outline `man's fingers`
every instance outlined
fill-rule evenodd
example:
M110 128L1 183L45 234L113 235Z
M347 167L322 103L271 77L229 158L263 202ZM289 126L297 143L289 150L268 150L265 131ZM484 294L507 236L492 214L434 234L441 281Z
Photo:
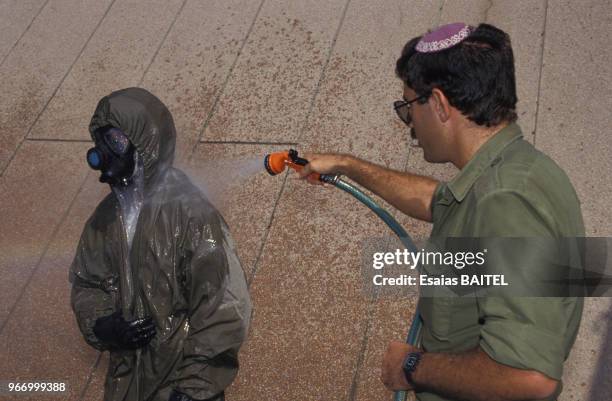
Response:
M302 178L306 177L312 173L313 173L310 163L306 165L297 173L300 175L301 179Z

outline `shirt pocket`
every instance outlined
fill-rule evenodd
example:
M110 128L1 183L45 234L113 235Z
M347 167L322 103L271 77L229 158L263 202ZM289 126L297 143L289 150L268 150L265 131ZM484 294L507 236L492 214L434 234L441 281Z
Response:
M475 298L471 297L432 297L421 303L421 311L423 318L427 325L432 336L437 340L441 342L446 342L455 341L471 332L473 328L478 326L478 318Z

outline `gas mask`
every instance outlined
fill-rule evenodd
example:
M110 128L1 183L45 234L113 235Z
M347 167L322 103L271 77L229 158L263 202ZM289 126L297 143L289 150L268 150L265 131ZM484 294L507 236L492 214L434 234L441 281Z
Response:
M130 179L134 173L135 163L135 148L128 138L120 129L110 126L106 126L98 129L94 132L95 146L87 151L87 162L92 169L101 171L100 182L107 183L113 186L126 186L130 184Z

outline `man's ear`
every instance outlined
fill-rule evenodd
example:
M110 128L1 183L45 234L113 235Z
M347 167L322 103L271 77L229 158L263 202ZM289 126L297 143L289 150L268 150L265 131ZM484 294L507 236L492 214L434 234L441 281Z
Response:
M447 122L450 117L451 109L450 111L451 106L447 98L442 91L436 88L433 88L431 97L433 102L432 106L435 112L438 116L442 123Z

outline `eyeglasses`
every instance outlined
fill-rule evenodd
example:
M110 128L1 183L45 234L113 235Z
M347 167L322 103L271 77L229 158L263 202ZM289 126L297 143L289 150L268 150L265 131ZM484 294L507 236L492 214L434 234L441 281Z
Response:
M398 116L406 125L410 125L412 121L409 111L411 107L411 104L417 101L425 99L429 96L425 95L422 95L410 100L400 100L394 101L393 106Z

